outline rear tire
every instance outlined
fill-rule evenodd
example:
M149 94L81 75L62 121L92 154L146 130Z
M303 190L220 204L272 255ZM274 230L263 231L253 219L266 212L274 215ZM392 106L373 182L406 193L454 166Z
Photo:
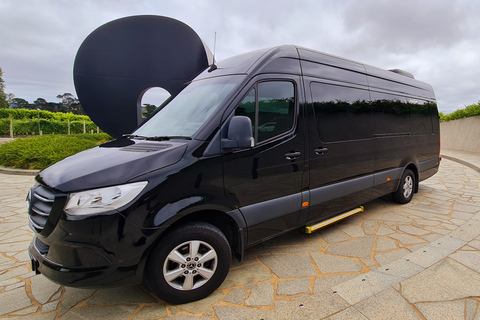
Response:
M409 203L413 197L414 192L416 183L414 173L410 169L406 169L403 174L400 181L398 189L394 192L392 194L393 199L398 203L403 204Z
M222 232L213 225L205 223L199 223L185 225L174 230L161 240L153 249L147 262L146 271L146 278L148 286L156 296L165 301L174 304L186 303L204 298L210 294L220 286L228 273L231 261L231 249L228 241Z

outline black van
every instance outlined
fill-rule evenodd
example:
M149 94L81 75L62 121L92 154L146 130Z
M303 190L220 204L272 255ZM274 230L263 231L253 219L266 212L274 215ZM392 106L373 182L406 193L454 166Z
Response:
M220 285L228 273L232 255L241 260L246 248L299 227L309 232L362 210L361 204L390 193L398 203L407 203L418 190L418 183L437 173L439 164L439 119L432 86L416 80L409 73L399 70L388 71L330 55L294 46L283 46L240 55L223 61L200 74L180 93L134 132L116 140L67 158L39 173L28 196L30 226L36 233L30 248L33 269L60 284L75 287L93 287L144 283L160 298L173 303L182 303L206 297Z

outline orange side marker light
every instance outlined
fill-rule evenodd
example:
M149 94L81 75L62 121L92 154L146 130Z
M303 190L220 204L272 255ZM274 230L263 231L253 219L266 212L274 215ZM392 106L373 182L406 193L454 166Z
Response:
M307 207L309 204L309 202L307 201L302 203L302 207Z

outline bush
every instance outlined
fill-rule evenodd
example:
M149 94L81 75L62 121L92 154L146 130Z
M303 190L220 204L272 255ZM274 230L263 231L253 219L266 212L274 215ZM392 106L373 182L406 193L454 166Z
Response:
M440 121L448 121L460 119L480 115L480 101L476 104L474 104L470 105L463 109L460 109L450 114L445 115L441 113L440 114Z
M102 133L103 134L57 135L47 135L24 138L20 138L8 143L0 145L0 165L8 167L27 169L43 169L67 157L79 152L96 146L112 139L108 134Z

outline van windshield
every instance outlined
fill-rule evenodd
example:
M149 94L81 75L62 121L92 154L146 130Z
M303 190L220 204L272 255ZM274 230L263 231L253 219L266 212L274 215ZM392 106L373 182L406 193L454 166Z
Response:
M192 82L161 110L157 113L134 132L130 137L159 139L178 138L191 138L219 107L232 90L239 84L243 76L230 76L211 78Z

